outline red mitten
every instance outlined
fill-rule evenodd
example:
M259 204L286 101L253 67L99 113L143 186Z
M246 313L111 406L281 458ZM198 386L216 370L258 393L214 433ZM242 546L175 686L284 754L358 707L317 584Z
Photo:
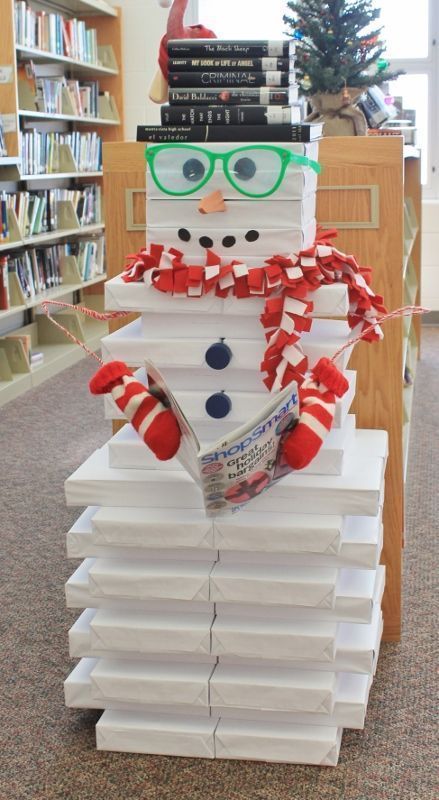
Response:
M289 465L297 471L307 466L318 453L325 438L331 429L335 410L335 397L343 397L349 386L347 380L332 362L327 358L321 358L311 372L311 376L305 380L299 389L300 414L298 423L286 439L284 445L284 456Z
M92 394L111 394L117 405L131 423L144 442L154 453L159 460L170 460L177 452L180 445L181 434L176 417L171 409L165 407L158 398L154 397L134 376L127 366L122 362L115 361L103 365L93 377L90 382L89 387Z

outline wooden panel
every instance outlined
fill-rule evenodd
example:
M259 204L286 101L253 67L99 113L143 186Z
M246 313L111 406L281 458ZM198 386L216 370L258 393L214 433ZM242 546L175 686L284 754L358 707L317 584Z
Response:
M8 156L19 156L19 140L18 133L19 127L17 111L18 106L17 87L17 78L15 48L14 3L10 0L4 0L1 5L0 66L11 69L11 78L7 83L0 82L0 114L8 116L16 130L5 134L5 139Z
M341 229L337 241L339 248L348 253L353 253L361 264L373 266L372 284L375 291L384 296L387 307L391 309L401 306L403 299L402 267L403 257L403 149L401 137L377 139L364 137L350 138L335 137L323 139L320 145L319 159L324 167L318 185L345 186L373 184L379 186L380 229ZM387 567L386 589L383 604L386 640L398 640L400 635L401 601L401 555L403 524L402 390L402 320L395 320L385 324L385 338L381 343L371 345L364 343L358 344L348 366L357 370L357 391L353 409L357 416L358 428L383 428L389 431L389 456L386 473L386 490L384 510L384 545L382 561ZM352 192L331 192L332 218L339 219ZM327 193L318 192L317 219L328 218Z

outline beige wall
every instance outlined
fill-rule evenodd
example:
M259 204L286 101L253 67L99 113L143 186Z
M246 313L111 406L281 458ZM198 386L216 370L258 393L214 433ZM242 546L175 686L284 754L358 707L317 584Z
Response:
M156 124L160 123L159 107L148 100L148 89L156 70L158 50L160 39L165 30L168 11L159 7L157 0L111 0L112 5L121 7L123 12L124 63L123 67L124 77L126 140L136 140L136 125L141 124Z

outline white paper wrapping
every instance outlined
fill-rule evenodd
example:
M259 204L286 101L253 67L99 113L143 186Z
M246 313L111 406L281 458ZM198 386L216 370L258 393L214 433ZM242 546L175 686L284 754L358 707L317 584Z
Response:
M216 602L215 607L217 615L227 615L257 617L271 619L279 619L319 621L370 623L375 603L380 603L384 589L385 568L381 565L375 570L358 570L340 569L338 577L335 592L334 604L332 608L312 608L301 606L290 607L283 605L272 606L247 603Z
M323 713L319 712L307 713L302 711L290 712L286 710L272 711L255 710L243 708L213 707L212 714L225 718L255 720L263 722L278 722L305 725L313 724L362 729L364 725L371 679L368 675L340 673L337 677L333 707L331 713Z
M216 602L227 603L255 603L269 606L273 605L302 606L313 608L332 608L334 604L335 587L337 579L337 570L326 568L269 566L263 565L232 564L223 562L215 564L210 577L210 599Z
M207 519L201 509L184 510L169 508L131 508L101 507L93 514L91 522L94 541L98 544L131 547L210 549L215 549L212 520Z
M206 318L226 316L233 327L238 321L236 337L248 338L246 331L256 332L260 327L259 317L263 310L265 298L253 297L240 300L232 296L223 299L208 293L199 297L173 296L158 291L146 282L124 282L120 275L105 282L105 306L107 310L126 310L149 313L144 316L145 324L151 329L150 336L154 338L156 328L161 325L161 318L176 317L189 328L198 325L204 326ZM344 317L348 312L347 286L343 284L330 284L308 293L305 300L312 300L314 306L311 316L320 317ZM238 327L242 326L240 334ZM170 330L165 326L164 331ZM154 315L150 324L151 315Z
M249 418L258 413L261 407L266 403L269 396L267 390L256 392L242 392L234 391L228 392L232 405L230 413L225 419L218 422L218 438L224 435L224 427L228 420L233 420L233 426L247 422ZM185 413L188 419L197 431L201 431L200 424L206 421L207 417L205 404L211 393L207 391L183 391L175 391L175 396L181 407L185 409ZM349 388L346 394L341 398L336 400L333 426L333 430L340 428L344 425L355 393L356 372L347 370L344 374L349 383ZM106 419L126 419L116 405L111 395L106 395L104 399ZM147 385L147 379L144 367L135 371L135 376L143 385ZM161 467L156 458L157 469ZM213 426L213 420L209 420L209 425ZM176 463L176 459L171 462Z
M307 672L296 669L285 669L228 665L219 664L215 668L210 680L210 703L212 707L236 707L272 710L296 711L329 714L333 708L336 679L335 673L325 672Z
M219 656L236 656L249 659L285 660L297 663L308 660L320 661L331 664L334 657L337 628L336 623L324 623L294 622L287 620L230 617L226 615L217 615L212 628L212 654Z
M214 758L214 731L217 724L216 719L166 715L155 715L138 712L105 711L96 725L97 750L130 752L199 758Z
M160 653L211 654L210 634L214 614L147 614L118 610L98 609L90 623L90 644L92 649L107 650L141 653Z
M102 356L104 361L122 360L131 365L143 366L145 359L150 359L158 366L171 390L238 391L261 392L263 384L259 366L264 356L266 345L263 329L259 339L234 339L227 336L225 341L232 351L232 357L228 366L222 370L211 369L205 362L205 354L209 346L219 340L215 334L199 339L145 339L141 332L141 319L137 319L102 339ZM311 331L302 335L301 345L312 366L322 357L330 357L352 337L347 322L337 320L315 320ZM342 371L346 368L352 346L341 354L337 364Z
M192 232L193 227L200 228L206 235L211 230L221 230L224 237L230 228L247 228L251 222L251 228L264 231L267 227L267 206L262 202L256 202L252 199L237 195L236 199L227 201L225 212L201 215L198 209L198 202L190 198L147 198L147 223L150 229L169 228L177 229L185 228ZM302 198L278 200L270 207L273 223L280 229L300 229L315 218L316 196L314 192ZM168 245L168 240L163 238L148 240ZM186 252L187 243L180 239L180 249Z
M385 460L387 453L387 434L382 431L375 431L376 457L363 457L363 453L369 450L370 431L357 431L354 445L345 458L343 474L339 476L305 475L300 472L292 473L253 500L251 506L251 511L276 512L314 513L317 507L322 514L363 515L377 516L383 501ZM108 467L108 448L104 447L96 451L65 482L67 505L132 506L143 507L202 508L202 494L195 482L183 471L122 470Z
M241 720L220 719L215 734L215 753L217 758L255 760L333 766L337 764L341 741L342 729L328 726L307 726L276 723L265 723Z
M108 597L132 599L167 599L191 601L209 601L209 576L214 562L166 561L155 561L130 559L123 561L116 559L103 559L97 558L89 569L89 587L92 597Z
M127 598L98 596L91 594L89 586L89 570L96 560L92 558L87 558L80 565L66 583L65 588L67 607L72 608L114 608L152 612L177 613L208 613L213 612L213 604L205 601L194 601L159 599L146 599L142 598L132 599Z
M189 713L195 717L210 717L210 707L200 705L180 705L136 703L94 696L91 677L91 673L99 663L99 659L93 658L82 658L64 682L64 692L66 706L72 708L85 708L102 709L107 708L131 711L141 711L150 714L162 714L185 715Z
M163 705L171 704L209 707L209 681L212 671L212 666L208 664L198 664L159 662L132 660L120 660L100 659L90 672L92 696L97 699Z
M125 469L156 469L157 465L162 469L166 469L167 464L169 469L185 469L176 457L169 462L160 462L145 444L131 425L126 425L108 441L109 467ZM318 474L341 475L345 452L349 450L354 440L355 430L355 419L354 415L348 415L342 428L334 429L327 436L320 451L306 469L302 470L302 474ZM229 427L231 431L238 425L238 421L229 420L232 414L228 415L227 420L213 420L205 413L207 437L210 442L215 439L217 429L222 428L222 436Z
M69 631L69 651L72 658L98 658L103 657L113 659L126 658L159 661L163 660L164 656L163 652L148 652L149 636L147 641L144 635L145 627L142 623L139 627L141 634L134 642L130 637L134 627L131 621L123 635L116 639L116 633L113 629L108 630L109 641L113 641L119 648L114 650L101 646L92 640L91 624L96 616L100 611L94 608L86 608ZM185 641L183 647L186 652L169 652L169 644L165 660L192 663L206 663L215 664L218 659L214 656L206 653L196 652L187 652L188 645ZM168 612L160 613L148 612L142 612L145 617L168 617L173 616ZM196 616L183 613L179 615L174 613L176 619L183 619L182 625L184 630L189 628L187 621L186 629L184 620ZM190 631L191 642L189 646L194 646L196 635L196 625L190 625ZM125 612L118 608L113 611L118 617ZM136 646L136 650L125 650L121 648L127 646ZM155 634L150 638L155 645L157 641ZM203 619L210 615L198 614ZM172 640L177 645L177 635ZM127 612L128 617L134 612ZM214 617L212 612L209 617ZM139 611L133 613L138 615Z

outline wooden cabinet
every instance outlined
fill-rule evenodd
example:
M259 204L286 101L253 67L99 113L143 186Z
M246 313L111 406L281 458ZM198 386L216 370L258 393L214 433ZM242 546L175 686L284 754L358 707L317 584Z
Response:
M334 225L339 229L338 244L341 250L355 255L360 264L373 266L373 289L383 295L389 310L404 305L404 274L404 264L409 264L408 249L413 267L409 274L416 276L416 290L412 289L411 299L419 299L420 269L420 190L419 159L413 149L405 159L402 137L324 138L320 144L320 160L324 168L319 181L317 220L326 227ZM384 508L384 539L383 562L387 568L387 583L383 606L386 640L396 640L400 637L401 614L401 558L404 518L403 428L404 424L403 379L407 352L416 357L406 346L409 341L419 341L419 320L414 318L411 327L400 318L385 324L385 340L373 345L359 343L349 365L357 371L357 393L354 406L358 427L384 429L389 431L389 456L386 475L386 492ZM144 145L140 143L106 143L104 147L104 183L106 199L108 275L113 276L121 272L126 254L135 252L144 245L145 193ZM412 223L409 236L406 220L411 216ZM127 322L112 323L113 329ZM405 197L412 198L405 207Z

